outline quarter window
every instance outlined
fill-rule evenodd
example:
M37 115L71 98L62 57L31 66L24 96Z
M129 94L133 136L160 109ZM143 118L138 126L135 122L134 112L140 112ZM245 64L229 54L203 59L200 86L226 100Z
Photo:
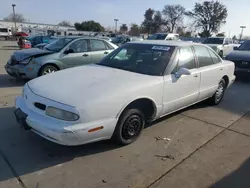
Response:
M106 46L104 42L100 40L90 40L90 46L92 51L97 51L106 50Z
M199 65L199 67L203 67L207 66L215 64L214 63L207 48L203 46L194 46L195 53L198 59Z
M180 48L179 54L179 58L178 67L184 67L182 68L192 69L196 68L195 60L194 57L192 49L189 47L182 47L184 48Z
M216 52L211 51L213 50L208 49L209 52L214 64L222 62L221 61L221 60L218 56L218 55L214 53Z

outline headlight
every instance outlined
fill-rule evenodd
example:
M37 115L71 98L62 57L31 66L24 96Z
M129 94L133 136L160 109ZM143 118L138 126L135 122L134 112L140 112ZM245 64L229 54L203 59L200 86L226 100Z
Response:
M79 116L77 114L67 111L53 107L49 106L50 107L47 107L46 111L46 115L51 116L49 117L53 117L57 119L68 121L75 121L79 119Z
M28 58L22 61L20 61L20 64L26 64L31 63L29 62L33 59L32 58Z

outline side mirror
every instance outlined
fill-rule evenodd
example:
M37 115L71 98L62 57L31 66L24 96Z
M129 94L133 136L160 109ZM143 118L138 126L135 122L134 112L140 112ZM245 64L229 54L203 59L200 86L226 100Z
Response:
M64 50L64 54L67 54L74 53L74 50L73 49L69 49L65 51Z
M191 71L189 69L181 67L175 74L175 77L178 78L179 78L183 75L191 75Z
M233 47L233 50L238 50L238 47L234 46L236 47Z

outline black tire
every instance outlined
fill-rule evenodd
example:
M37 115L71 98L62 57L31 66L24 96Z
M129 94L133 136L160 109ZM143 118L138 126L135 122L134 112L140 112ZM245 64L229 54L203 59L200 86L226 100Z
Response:
M119 119L112 138L113 140L114 141L120 145L127 145L132 143L137 140L140 136L144 128L145 122L145 117L143 113L138 109L133 109L128 109L124 111Z
M42 76L47 74L51 74L50 73L58 71L58 68L56 66L50 65L45 65L44 68L43 66L39 72L39 75L37 76Z
M218 55L222 58L223 58L223 51L220 51Z
M226 88L226 82L222 77L222 79L219 83L218 87L214 95L208 100L211 105L218 105L223 99Z

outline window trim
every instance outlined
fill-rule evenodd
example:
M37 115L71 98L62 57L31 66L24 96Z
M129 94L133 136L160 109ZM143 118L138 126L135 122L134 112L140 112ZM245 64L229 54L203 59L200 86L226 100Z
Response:
M107 46L104 40L94 39L89 39L89 43L90 51L92 52L96 52L108 50ZM105 49L97 50L92 50L91 45L91 40L100 41L104 43Z

